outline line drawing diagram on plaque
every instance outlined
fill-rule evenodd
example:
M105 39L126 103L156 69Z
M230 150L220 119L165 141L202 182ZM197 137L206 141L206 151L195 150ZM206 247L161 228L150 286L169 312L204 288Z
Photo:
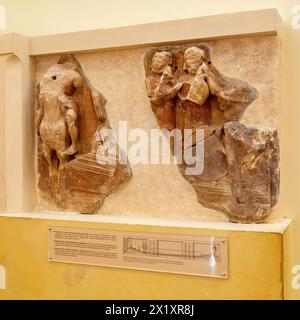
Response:
M152 257L161 257L178 258L188 260L209 260L213 256L216 261L221 261L221 243L215 242L212 243L208 242L204 242L185 240L170 240L154 238L145 238L127 237L123 237L123 254L126 255L151 256Z

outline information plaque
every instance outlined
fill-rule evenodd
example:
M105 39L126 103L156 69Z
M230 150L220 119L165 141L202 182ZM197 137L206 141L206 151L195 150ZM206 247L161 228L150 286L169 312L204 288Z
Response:
M154 233L150 232L138 232L134 231L130 232L66 227L51 226L49 229L49 262L56 262L82 264L112 267L132 269L193 275L224 278L228 278L228 239L226 238L179 234Z

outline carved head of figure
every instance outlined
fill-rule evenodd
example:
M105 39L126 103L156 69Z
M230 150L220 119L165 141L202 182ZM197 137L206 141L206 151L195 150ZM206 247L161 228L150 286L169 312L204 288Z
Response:
M55 64L48 69L47 73L45 73L40 83L41 92L45 91L52 92L57 94L61 93L68 96L72 96L75 90L83 86L83 80L80 74L75 67L68 66L61 64Z
M185 51L184 58L184 70L193 75L195 75L197 72L199 68L203 63L204 62L208 60L207 54L206 53L203 49L196 47L190 47Z
M160 51L162 52L156 52L153 57L152 60L151 68L152 72L159 74L163 73L168 66L172 65L173 62L172 55L170 52L164 51Z

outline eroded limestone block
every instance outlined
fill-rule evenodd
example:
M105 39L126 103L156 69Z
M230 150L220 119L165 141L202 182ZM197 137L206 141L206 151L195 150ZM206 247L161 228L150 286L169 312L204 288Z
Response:
M93 213L101 206L106 196L113 192L123 183L131 178L132 173L129 165L120 163L118 154L113 161L101 162L97 157L99 150L103 149L109 154L109 143L110 136L106 134L107 129L111 129L106 113L105 106L106 101L102 94L96 91L89 82L77 60L71 55L61 56L56 65L51 66L37 86L36 95L36 127L38 135L38 185L41 197L54 202L60 209L86 213Z
M248 128L238 122L229 122L224 125L224 130L225 136L224 141L229 175L231 183L231 199L230 204L227 209L227 213L232 221L239 222L261 222L266 218L277 201L279 190L279 143L277 130L258 130L255 128Z
M279 192L279 143L277 131L269 129L263 130L258 130L255 128L248 128L238 122L229 122L224 125L224 130L217 132L206 140L204 144L204 172L200 175L185 175L186 164L180 166L180 171L188 182L191 183L197 194L199 202L206 207L223 212L232 222L247 223L259 223L269 216L271 209L276 205Z

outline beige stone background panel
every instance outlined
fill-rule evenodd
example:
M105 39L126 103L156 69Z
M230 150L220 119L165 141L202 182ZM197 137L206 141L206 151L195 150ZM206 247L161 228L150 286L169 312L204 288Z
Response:
M150 130L159 127L152 112L146 92L145 84L144 57L149 48L118 50L93 53L77 54L76 56L94 87L102 93L107 99L106 107L110 123L118 138L119 121L128 121L128 130L139 128L145 129L150 137ZM100 214L192 218L198 218L212 220L228 220L220 213L202 207L197 201L196 193L192 187L180 174L175 164L165 165L138 164L132 165L133 173L133 179L125 184L117 191L109 196L100 210ZM201 42L211 48L211 60L225 75L239 78L248 81L259 90L260 96L248 109L242 121L247 124L278 127L278 114L279 108L278 101L278 56L277 37L272 36L264 37L251 37ZM37 81L39 81L48 68L57 61L58 56L42 56L36 58ZM38 209L55 209L44 202ZM274 213L270 221L276 220L279 213ZM136 142L127 144L129 147Z

